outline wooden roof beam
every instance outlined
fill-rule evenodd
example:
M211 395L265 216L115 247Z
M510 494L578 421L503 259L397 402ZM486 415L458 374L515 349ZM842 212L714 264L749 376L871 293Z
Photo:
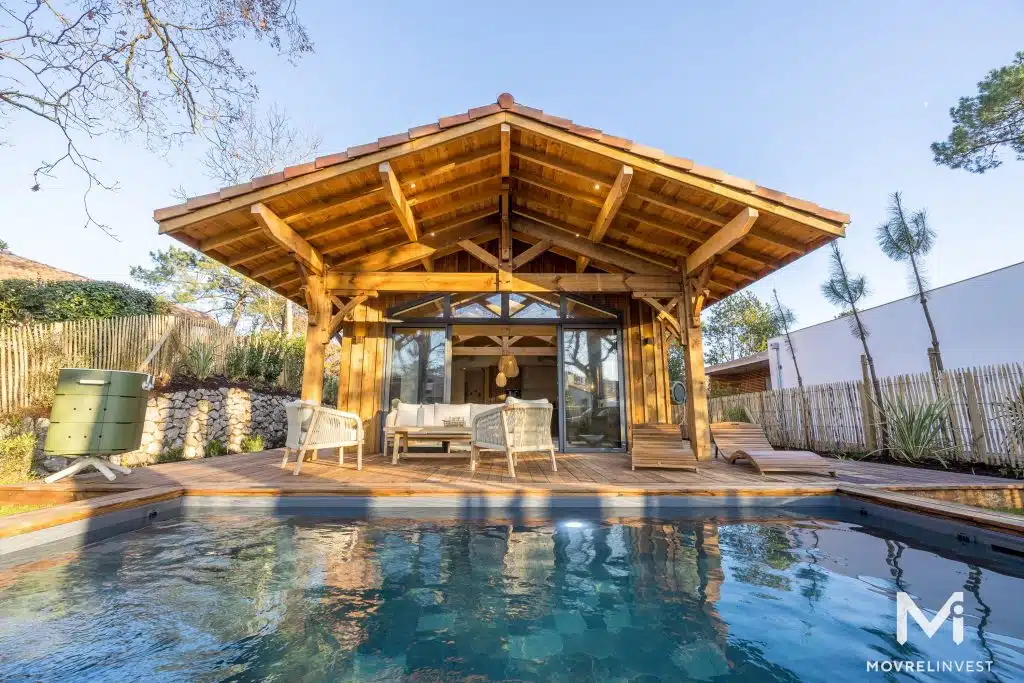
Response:
M698 271L716 256L727 251L746 236L760 214L756 209L746 207L724 226L685 258L686 273L693 273Z
M410 241L416 242L419 237L417 223L399 182L389 162L383 162L378 168L386 199L391 206L407 236Z
M623 165L620 169L615 180L612 184L599 213L590 231L589 238L593 243L599 243L603 238L625 198L633 176L633 169L627 165ZM577 257L577 272L584 272L590 259L584 255Z
M576 237L570 232L560 228L556 221L528 212L516 210L517 217L513 225L514 232L528 235L540 239L546 239L557 245L586 258L616 264L634 273L651 274L668 274L670 269L631 252L613 247L593 243L583 237Z
M536 242L525 251L512 259L510 263L510 267L513 271L517 270L550 249L553 244L551 240L545 238Z
M586 274L519 274L506 271L483 273L472 273L372 272L359 273L328 271L327 276L327 289L335 293L347 293L371 291L384 292L452 292L456 293L511 292L525 293L536 292L629 292L636 291L653 292L678 291L678 274L672 273L666 275L590 273Z
M508 263L512 257L512 248L510 230L510 184L509 180L511 169L511 127L506 123L502 123L499 128L500 140L501 203L499 256L502 261Z
M488 266L496 270L501 269L502 265L501 260L482 247L470 240L463 240L458 242L458 246Z
M301 264L314 273L321 275L324 271L324 265L323 256L287 224L262 203L255 203L250 210L254 217L266 235L279 246L293 255Z
M390 246L365 254L361 254L334 264L331 269L359 272L397 269L418 263L425 259L431 260L437 257L442 249L461 240L492 239L498 234L492 220L491 224L477 224L478 216L471 225L452 225L425 236L419 242L411 243L407 242Z

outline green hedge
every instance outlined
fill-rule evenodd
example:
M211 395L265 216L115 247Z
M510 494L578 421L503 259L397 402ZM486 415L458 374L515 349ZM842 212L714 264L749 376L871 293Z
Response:
M0 280L0 326L32 322L56 322L82 319L103 318L164 313L164 305L151 294L120 283L87 281L44 281L20 279Z

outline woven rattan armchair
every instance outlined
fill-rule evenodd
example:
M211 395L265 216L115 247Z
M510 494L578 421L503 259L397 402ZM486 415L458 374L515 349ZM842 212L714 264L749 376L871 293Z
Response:
M551 422L553 407L548 401L524 401L511 399L499 409L487 411L474 418L472 426L470 470L475 471L481 451L501 451L506 455L510 477L516 478L515 467L518 461L518 454L525 452L546 452L550 454L552 469L557 472L554 446L551 435Z
M285 452L281 467L285 467L292 452L297 451L297 458L293 475L299 475L306 451L326 448L338 448L339 464L344 464L344 447L357 446L357 469L362 470L362 457L364 434L362 422L357 415L322 406L316 403L307 401L295 401L285 405L288 424L288 432L285 447Z

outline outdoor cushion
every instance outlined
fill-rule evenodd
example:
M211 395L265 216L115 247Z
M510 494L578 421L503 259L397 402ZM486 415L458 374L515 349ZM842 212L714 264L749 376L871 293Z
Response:
M501 404L470 404L470 422L478 416L483 413L500 407Z
M419 404L411 404L399 402L397 409L397 417L394 426L404 427L405 426L417 426L418 415L420 406Z
M418 426L437 426L434 418L435 412L435 404L423 404L420 408L420 412L419 419L417 423Z
M521 399L510 396L505 401L510 405L520 404L531 405L536 405L545 406L550 405L550 402L545 398L531 400Z
M470 404L435 404L434 409L434 419L437 426L443 426L445 420L449 420L453 418L461 418L466 426L469 426L471 418L471 408Z

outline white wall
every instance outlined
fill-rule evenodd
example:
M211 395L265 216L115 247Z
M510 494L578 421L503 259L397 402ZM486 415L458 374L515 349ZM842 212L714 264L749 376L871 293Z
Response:
M1024 361L1024 262L1005 268L932 290L929 294L929 307L937 332L945 369ZM868 342L879 377L929 371L927 352L931 339L919 301L913 296L863 311L862 318L869 332ZM846 318L830 321L795 331L791 335L805 385L862 379L860 357L863 351L860 341L851 334ZM769 341L769 358L773 388L796 387L796 376L784 336Z

